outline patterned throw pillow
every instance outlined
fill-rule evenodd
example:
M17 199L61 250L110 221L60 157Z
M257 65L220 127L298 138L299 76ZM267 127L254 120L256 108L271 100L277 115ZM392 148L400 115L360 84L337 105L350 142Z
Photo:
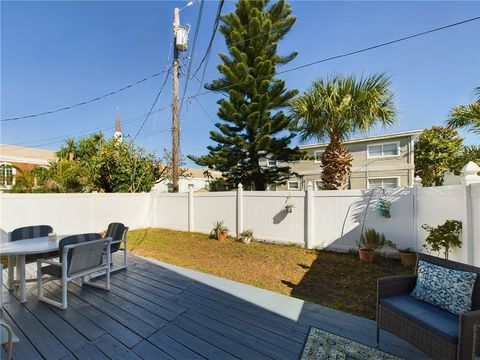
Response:
M458 315L467 312L471 310L472 294L474 285L477 277L476 273L460 271L446 268L423 261L419 261L418 266L418 276L416 285L411 295L419 299Z

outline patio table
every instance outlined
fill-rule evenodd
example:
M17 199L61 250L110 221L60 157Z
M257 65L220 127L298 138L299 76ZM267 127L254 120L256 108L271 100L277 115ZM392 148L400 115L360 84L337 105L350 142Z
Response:
M26 289L25 262L26 255L47 253L59 249L59 241L66 236L58 236L58 234L55 242L48 241L48 237L40 237L3 243L0 243L0 254L3 256L8 256L8 290L14 290L13 258L16 257L16 271L19 282L20 298L20 302L25 303L27 298Z

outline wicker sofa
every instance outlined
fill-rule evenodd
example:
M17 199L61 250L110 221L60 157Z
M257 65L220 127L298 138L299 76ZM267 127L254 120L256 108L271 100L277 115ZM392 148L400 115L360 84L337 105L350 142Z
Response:
M474 332L474 325L480 325L480 268L424 254L418 254L417 265L419 260L456 270L474 272L479 274L474 286L472 298L472 311L458 316L412 297L408 294L415 288L417 269L414 276L399 276L387 277L378 279L377 290L377 347L380 341L380 330L384 330L397 336L407 341L434 359L443 360L471 360L472 356Z

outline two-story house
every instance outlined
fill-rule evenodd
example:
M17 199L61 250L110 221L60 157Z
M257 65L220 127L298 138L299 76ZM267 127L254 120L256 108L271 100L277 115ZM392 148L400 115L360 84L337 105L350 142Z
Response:
M349 180L349 189L364 189L377 187L390 188L413 186L414 176L414 143L423 130L416 130L389 134L352 139L343 143L352 154L352 171ZM288 180L286 184L270 188L269 190L305 190L308 182L312 182L315 190L320 190L322 185L321 176L322 169L320 157L329 143L320 143L300 146L300 149L310 154L313 160L303 160L289 164L292 170L299 175ZM277 166L274 160L264 159L264 166Z

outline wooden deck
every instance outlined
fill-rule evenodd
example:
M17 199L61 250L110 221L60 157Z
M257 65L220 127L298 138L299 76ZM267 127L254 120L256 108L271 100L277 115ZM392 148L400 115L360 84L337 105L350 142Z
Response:
M369 320L257 288L209 275L142 258L130 256L129 269L112 274L112 287L110 292L73 283L69 285L68 310L61 310L37 301L35 288L32 283L27 304L19 304L16 292L10 293L3 285L4 318L9 322L20 341L14 348L14 359L49 359L232 359L298 359L301 354L310 326L314 326L369 345L374 347L375 323ZM383 334L381 349L407 359L424 359L424 355L394 336ZM58 298L60 288L54 280L45 285L46 295Z

